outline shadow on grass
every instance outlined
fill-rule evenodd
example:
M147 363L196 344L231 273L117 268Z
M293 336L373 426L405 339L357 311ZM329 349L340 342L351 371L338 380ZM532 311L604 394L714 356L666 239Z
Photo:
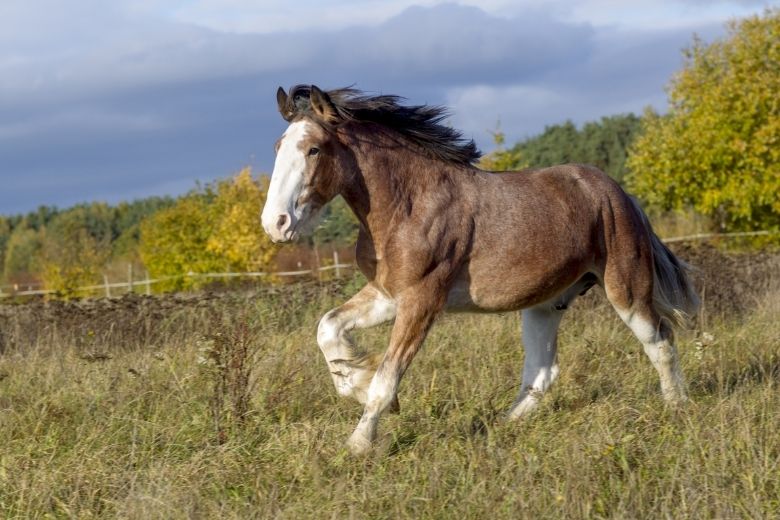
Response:
M404 431L393 434L393 438L388 449L387 454L389 456L395 456L411 449L415 446L419 438L419 434L415 431Z

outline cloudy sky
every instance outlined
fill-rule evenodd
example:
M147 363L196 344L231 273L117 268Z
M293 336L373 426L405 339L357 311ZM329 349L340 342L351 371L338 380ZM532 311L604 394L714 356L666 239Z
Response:
M285 127L275 108L275 87L311 82L327 89L354 84L365 91L403 95L414 103L447 104L452 110L451 122L488 151L498 120L510 143L570 118L577 123L617 113L640 112L647 104L663 110L666 104L664 86L681 64L681 49L690 44L695 33L708 42L725 34L725 21L757 13L778 2L739 0L589 0L577 1L555 0L333 0L0 0L0 215L27 211L43 204L64 207L81 201L102 200L112 203L154 194L179 194L195 186L195 182L224 177L248 164L261 173L272 171L274 142Z

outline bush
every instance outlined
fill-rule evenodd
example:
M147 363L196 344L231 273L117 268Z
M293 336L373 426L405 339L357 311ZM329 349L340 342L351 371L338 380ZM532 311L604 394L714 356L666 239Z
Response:
M713 218L721 230L780 230L780 97L780 10L767 10L765 14L730 23L728 38L707 45L697 39L687 52L684 68L671 81L669 112L662 116L648 110L643 121L644 131L632 151L629 161L628 187L648 202L668 209L689 206Z

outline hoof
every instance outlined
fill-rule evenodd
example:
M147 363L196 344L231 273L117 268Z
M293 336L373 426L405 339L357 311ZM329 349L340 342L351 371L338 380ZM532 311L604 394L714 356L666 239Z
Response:
M352 455L357 456L364 456L368 454L371 450L373 446L373 443L363 436L359 434L353 433L347 442L347 447Z
M510 421L515 421L523 419L532 413L539 405L538 398L532 395L528 395L513 406L508 413L507 418Z
M683 408L690 402L688 398L685 394L677 394L670 396L664 396L664 400L667 406L672 409L679 409Z

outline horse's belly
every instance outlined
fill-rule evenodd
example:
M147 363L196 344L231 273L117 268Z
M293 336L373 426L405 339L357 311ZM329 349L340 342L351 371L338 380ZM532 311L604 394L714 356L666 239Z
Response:
M579 268L569 269L552 269L540 276L530 276L526 273L522 274L515 269L489 270L482 274L463 272L449 290L446 305L447 311L462 312L498 312L516 310L533 306L549 300L561 293L578 280L586 270L579 266Z
M537 304L536 298L530 297L519 288L511 287L504 286L503 288L492 291L487 288L478 287L466 280L457 280L453 285L447 295L446 310L452 312L498 312L515 310ZM539 302L545 299L541 298Z

